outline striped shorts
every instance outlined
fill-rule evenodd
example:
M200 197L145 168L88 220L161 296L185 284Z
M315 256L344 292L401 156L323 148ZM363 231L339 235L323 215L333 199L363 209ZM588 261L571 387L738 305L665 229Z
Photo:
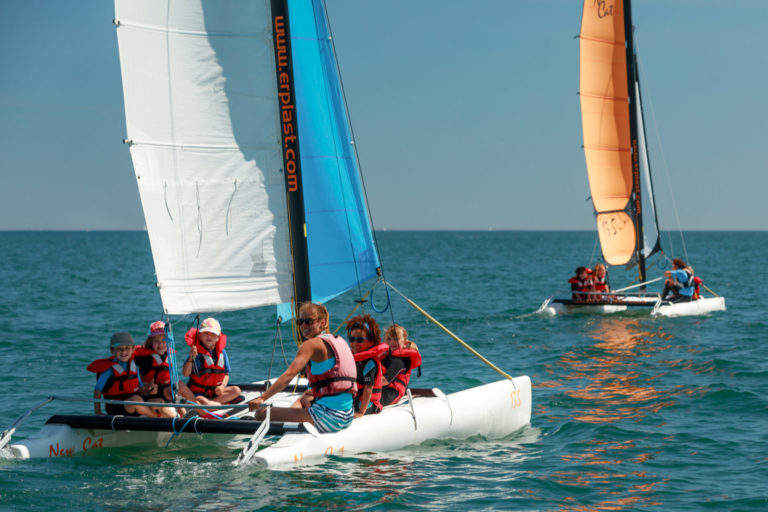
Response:
M342 411L330 408L314 402L308 410L316 428L321 433L336 432L348 427L351 423L354 417L354 410L352 409Z

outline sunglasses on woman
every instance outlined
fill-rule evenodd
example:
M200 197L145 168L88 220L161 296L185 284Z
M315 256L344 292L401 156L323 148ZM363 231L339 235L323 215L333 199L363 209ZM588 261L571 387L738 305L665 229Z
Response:
M352 343L361 343L368 340L368 338L364 337L354 337L350 336L349 338L349 342Z
M318 319L314 318L298 318L297 320L297 324L300 325L308 325L313 323Z

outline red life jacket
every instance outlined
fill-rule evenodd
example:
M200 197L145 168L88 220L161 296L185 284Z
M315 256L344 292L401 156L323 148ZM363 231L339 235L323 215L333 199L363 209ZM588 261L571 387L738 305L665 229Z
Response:
M370 402L380 411L382 407L381 403L382 385L382 370L381 359L389 350L389 346L385 343L381 343L369 349L354 354L354 360L357 364L357 368L359 369L357 378L358 390L355 398L356 404L361 399L364 387L362 384L362 376L361 372L364 368L368 360L374 361L376 368L376 373L370 398Z
M568 281L571 285L576 285L575 291L589 291L590 287L591 287L593 282L591 278L586 279L582 281L577 277L571 277Z
M124 369L115 356L105 359L98 359L94 361L87 366L87 370L98 375L106 371L111 370L112 374L106 383L102 392L104 398L115 400L123 400L135 394L141 386L138 375L138 370L136 365L132 356L128 363L128 370Z
M134 353L134 358L140 370L143 382L147 384L155 383L161 386L165 386L170 384L170 376L168 358L168 353L161 355L153 350L140 346L136 346Z
M307 372L308 381L314 397L318 399L324 396L330 396L348 392L354 395L358 390L356 382L357 372L352 352L343 338L327 334L322 334L318 336L331 347L335 360L334 366L326 372L315 375L311 373L311 363Z
M583 281L578 278L578 276L573 276L568 281L572 286L572 292L573 290L572 299L575 300L587 300L588 295L579 292L589 292L593 282L591 278L588 278Z
M390 352L389 356L393 358L403 358L406 362L406 366L405 370L400 372L387 386L397 391L397 397L390 403L395 404L402 398L409 383L411 372L414 369L420 367L422 360L420 354L417 350L405 348L400 348Z
M215 388L222 383L227 373L223 351L226 344L226 336L222 333L219 338L215 347L210 351L202 344L199 338L197 329L193 328L188 331L185 336L185 341L190 346L196 346L198 353L198 357L202 356L203 366L197 373L192 373L188 382L188 386L193 393L197 394L201 394L209 398L215 398Z
M694 290L693 297L694 300L701 298L700 292L700 288L703 283L703 281L700 277L694 276L693 279Z
M592 278L593 284L595 291L603 292L608 290L607 289L606 276L602 277L604 278L599 278L596 276Z

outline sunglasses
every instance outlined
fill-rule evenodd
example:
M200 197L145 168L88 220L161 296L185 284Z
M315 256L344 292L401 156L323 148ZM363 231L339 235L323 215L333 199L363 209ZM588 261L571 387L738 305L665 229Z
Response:
M361 343L368 340L368 338L364 337L349 337L349 342L352 343Z
M308 325L313 323L318 320L315 318L298 318L297 320L297 324L300 325Z

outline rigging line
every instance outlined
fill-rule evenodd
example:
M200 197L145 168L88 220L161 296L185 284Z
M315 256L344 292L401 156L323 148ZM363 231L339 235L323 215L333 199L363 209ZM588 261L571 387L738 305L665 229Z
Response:
M383 279L384 275L384 268L380 252L376 232L373 221L369 201L359 157L354 130L350 119L348 123L348 127L352 136L354 155L362 188L365 201L365 205L368 212L368 219L371 226L371 230L374 241L374 248L378 258L380 271ZM336 64L339 69L337 73L342 94L342 98L348 117L350 117L350 113L346 99L346 95L341 72L339 66L338 59L336 59L336 55L335 40L333 36L331 24L327 23L328 32L330 36L331 46ZM328 20L327 8L325 0L322 0L326 20ZM394 321L394 315L392 311Z
M383 309L378 309L374 303L374 297L372 294L370 300L371 308L377 313L383 313L390 309L391 303L391 297L388 289L385 285L385 292L387 299L386 303ZM384 278L381 278L373 285L372 292L379 283ZM394 320L394 316L390 311L392 319L392 324L396 323Z
M335 137L332 138L335 149L337 175L342 197L343 208L349 242L351 256L353 261L358 292L358 297L362 297L362 289L360 285L360 280L357 257L352 239L352 231L349 216L349 207L348 207L341 166L339 161L343 158L343 151L340 159L338 144ZM331 97L331 91L326 83L325 90L326 106L328 109L330 120L335 124L336 119L333 115L333 107ZM330 25L325 7L325 3L323 2L323 11L326 21L325 25L332 44L333 40L330 30ZM331 43L330 47L337 70L338 68L338 63L335 50ZM320 33L317 16L314 16L315 27L316 33ZM338 78L339 82L341 88L341 81L340 72L334 73ZM347 106L344 97L344 93L342 88L342 99L346 108ZM322 42L318 39L318 48L320 51ZM347 119L347 125L351 131L351 122ZM326 69L326 74L330 75L333 70ZM354 138L349 142L354 148ZM349 116L348 107L346 117ZM327 41L323 44L328 44Z
M592 254L589 261L590 267L593 260L594 261L597 248L599 244L599 231L597 231L595 233L595 242L594 242ZM599 230L599 226L598 229Z
M393 290L404 299L415 309L450 336L456 341L491 368L495 371L511 381L515 389L517 389L513 377L499 368L452 332L428 313L403 294L396 288L386 281L386 285Z
M355 306L350 312L342 321L338 326L333 332L335 336L341 328L345 326L347 321L353 316L356 310L364 304L368 297L372 292L373 288L371 288L356 304Z
M278 318L277 326L279 341L280 342L281 352L283 356L285 366L287 367L289 366L289 362L287 357L285 351L280 324L281 323Z
M686 261L690 261L688 255L680 221L679 215L675 199L674 190L672 186L669 170L664 150L660 136L651 93L649 83L645 74L641 71L643 81L646 85L649 92L647 100L650 106L651 115L653 122L654 130L662 161L662 165L664 172L675 217ZM672 247L672 238L668 231L667 235L670 245L670 249L674 255ZM639 70L643 69L638 65ZM637 60L640 60L639 55Z
M268 370L267 380L271 380L271 373L275 355L277 345L277 341L279 329L279 319L278 317L277 322L277 327L275 332L275 336L273 340L273 345Z
M172 328L171 322L165 322L165 332L166 342L171 346L167 348L170 369L171 387L171 399L174 403L177 397L178 385L180 380L176 355L177 353Z

